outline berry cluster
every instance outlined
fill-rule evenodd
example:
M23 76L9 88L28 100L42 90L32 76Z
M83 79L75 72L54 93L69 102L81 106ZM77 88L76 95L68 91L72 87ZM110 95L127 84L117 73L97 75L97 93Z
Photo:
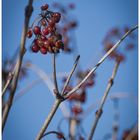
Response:
M31 50L35 53L37 53L39 51L43 54L47 54L47 52L52 53L59 53L60 49L64 50L64 44L62 40L62 36L61 34L57 32L56 28L56 24L60 21L61 15L61 14L57 12L53 12L48 9L50 5L46 4L42 6L41 7L41 14L39 14L39 22L37 17L37 25L34 25L36 21L35 19L35 21L31 27L29 29L27 33L27 37L30 38L31 38L33 34L35 35L35 39L33 41L31 46Z
M116 28L118 27L111 29L107 34L104 40L103 41L104 48L105 52L106 52L112 48L114 44L114 42L115 42L121 38L123 34L129 31L129 28L128 27L120 28ZM125 54L120 52L120 50L118 51L119 50L115 50L110 54L110 58L112 59L116 59L114 60L121 62L125 60ZM133 39L135 39L135 35L133 34L132 33L129 37L129 42L125 44L125 51L132 50L134 47L135 46L133 42L132 44Z

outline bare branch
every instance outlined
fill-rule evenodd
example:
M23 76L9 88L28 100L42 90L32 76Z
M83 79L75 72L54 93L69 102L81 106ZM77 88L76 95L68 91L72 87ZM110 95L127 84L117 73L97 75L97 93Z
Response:
M40 140L43 136L51 121L53 117L59 106L62 101L58 99L57 98L47 118L44 123L37 136L36 140Z
M68 85L73 74L76 68L80 58L80 55L78 55L76 59L72 69L65 83L64 87L62 91L62 95L66 94L64 93L66 88Z
M25 46L26 40L26 36L28 28L29 22L33 9L32 4L33 4L33 0L29 0L28 4L25 9L25 17L23 30L21 40L20 48L19 59L17 60L17 64L15 70L12 82L10 95L9 98L8 103L7 103L3 112L2 121L2 132L3 130L8 116L13 100L14 96L17 86L19 74L22 63L23 57L26 51Z
M86 77L76 86L67 94L67 98L69 96L79 89L82 84L89 78L91 74L95 72L95 71L104 61L113 51L117 48L128 35L138 28L138 25L136 25L136 26L128 31L115 45L105 54L95 66L92 70L91 68L91 71L86 75L88 76L84 76Z
M120 63L120 62L117 61L115 64L112 74L112 75L108 83L107 87L103 96L100 104L98 109L96 113L95 119L90 133L88 140L92 140L92 138L94 134L96 128L99 120L101 116L103 111L102 110L105 102L107 98L109 92L113 84L114 80L115 77L118 69L118 67Z
M44 137L50 134L55 134L59 137L61 137L61 139L66 140L66 139L63 134L59 133L61 132L54 131L50 131L46 133L41 137Z

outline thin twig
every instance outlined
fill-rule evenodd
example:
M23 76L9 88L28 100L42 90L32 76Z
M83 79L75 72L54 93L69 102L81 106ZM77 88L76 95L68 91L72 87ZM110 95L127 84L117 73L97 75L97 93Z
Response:
M57 96L59 93L58 84L57 83L56 70L56 54L54 52L53 57L53 75L55 90L54 88L54 92Z
M65 140L67 139L63 136L65 135L63 135L59 132L55 131L50 131L46 133L41 137L44 137L50 134L55 134L61 137L61 139Z
M115 45L103 56L95 66L92 70L91 68L91 71L86 75L88 76L84 76L86 77L76 86L67 94L67 98L68 97L80 88L81 85L89 78L91 74L95 72L95 71L104 61L112 52L116 49L127 36L139 27L138 26L137 24L136 26L128 31Z
M99 120L102 114L102 111L104 104L105 103L109 92L113 84L114 80L115 77L118 69L118 67L120 63L121 62L116 61L112 74L112 75L108 83L107 87L103 96L100 104L98 109L96 113L95 119L90 133L88 140L92 140L92 138L94 134L96 128Z
M62 101L58 99L56 99L56 100L51 110L51 111L47 117L47 118L44 123L42 127L37 136L36 140L40 140L43 136L51 121L55 113L59 106Z
M66 94L64 93L66 88L68 85L73 74L76 68L80 58L80 55L78 55L75 61L72 69L66 81L62 91L62 93L61 91L62 95Z
M26 40L26 36L28 28L30 18L33 10L33 5L32 7L33 1L34 0L29 0L28 4L25 9L25 18L23 30L21 40L20 48L19 59L17 60L17 64L15 70L13 78L11 85L11 89L9 98L7 103L3 112L2 121L2 132L3 130L8 116L13 100L14 96L17 86L19 74L21 68L23 57L26 51L25 46Z
M4 97L5 93L11 82L13 78L13 74L11 73L9 73L8 76L6 83L2 91L2 99Z
M135 27L127 32L114 46L104 55L98 63L87 75L82 82L77 85L74 89L67 94L65 98L63 96L59 96L63 98L57 98L53 107L49 115L43 125L40 131L37 136L36 140L40 140L44 133L48 127L56 111L61 103L74 92L79 89L79 88L88 78L98 67L112 52L113 50L117 48L120 43L133 31L139 27L137 26L135 26Z
M136 97L132 95L130 97L129 93L125 93L121 92L119 93L110 93L113 95L109 95L111 96L107 99L105 100L107 101L114 100L115 99L119 99L117 100L121 99L130 98L135 104L137 100L137 97ZM97 107L101 101L101 99L99 100L98 98L98 100L89 106L80 116L80 118L85 119L89 116L87 115L91 115L90 114L95 108L97 108Z
M26 66L27 67L33 70L43 81L47 86L51 92L54 98L55 96L53 90L54 89L54 85L50 78L48 77L53 77L51 75L53 74L49 75L46 73L40 68L36 65L31 63L27 63ZM65 117L68 117L70 113L69 112L69 111L64 103L65 102L61 103L61 104L60 108L62 112Z

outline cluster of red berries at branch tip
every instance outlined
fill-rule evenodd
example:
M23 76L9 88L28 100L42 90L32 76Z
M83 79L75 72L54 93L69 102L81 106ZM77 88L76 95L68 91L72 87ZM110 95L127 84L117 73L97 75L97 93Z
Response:
M70 53L75 49L72 46L76 45L72 43L74 42L74 41L72 37L74 35L70 32L73 30L73 32L76 26L77 28L77 21L71 17L68 13L70 13L69 10L73 10L75 7L76 6L72 3L71 3L68 5L64 5L60 3L54 3L53 6L55 8L61 12L62 14L61 26L58 27L63 36L64 48L64 52L69 53Z
M49 6L50 5L46 4L42 6L41 7L41 12L37 18L33 23L31 27L29 29L27 33L27 37L30 38L33 36L34 33L35 37L31 45L31 48L32 52L36 53L40 51L42 54L53 53L59 53L59 51L64 49L64 44L62 40L62 35L57 31L56 24L59 23L61 16L61 14L57 12L53 12L49 10ZM38 23L35 25L36 21Z
M106 52L112 48L115 43L115 41L121 38L125 33L129 31L129 28L128 27L120 28L116 27L112 29L108 32L103 41L103 44L105 52ZM110 58L115 60L119 62L120 62L124 61L126 56L125 57L125 53L121 53L120 51L116 50L115 50L110 54ZM135 45L133 42L134 42L135 36L133 32L128 38L129 38L129 41L124 45L125 51L128 51L134 49Z

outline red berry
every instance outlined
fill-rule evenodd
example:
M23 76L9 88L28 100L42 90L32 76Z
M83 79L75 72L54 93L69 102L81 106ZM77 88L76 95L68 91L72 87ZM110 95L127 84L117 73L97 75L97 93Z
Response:
M34 39L34 44L37 45L38 45L38 39Z
M35 26L33 30L33 31L35 35L39 35L41 31L40 32L40 27L39 26Z
M32 37L32 30L30 29L27 33L27 37L30 38Z
M47 48L44 46L43 45L40 49L40 52L43 54L47 54Z
M48 9L50 7L48 6L50 5L46 4L42 6L41 5L41 10L43 10L43 11Z
M43 46L43 40L41 39L36 39L35 38L34 43L39 46Z
M49 31L47 27L45 29L44 27L42 31L43 35L48 35L49 33Z
M37 45L33 45L31 48L33 52L37 53L39 51L39 47Z
M60 21L61 15L60 13L56 12L53 14L53 18L56 23L58 23Z

